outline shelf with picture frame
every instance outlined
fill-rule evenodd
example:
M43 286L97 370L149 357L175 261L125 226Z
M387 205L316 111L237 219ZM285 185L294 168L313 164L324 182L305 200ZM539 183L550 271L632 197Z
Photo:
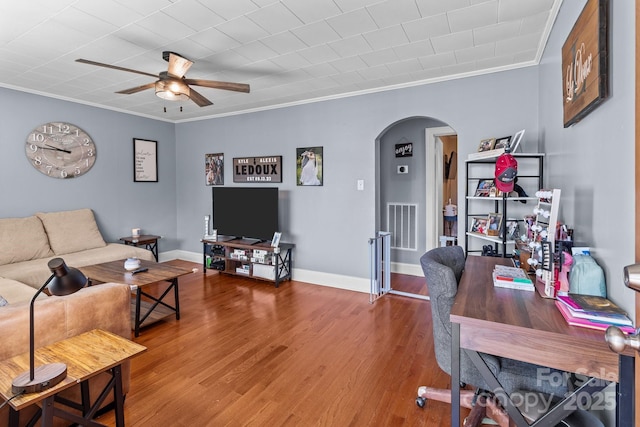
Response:
M496 190L492 192L496 158L486 158L466 160L465 233L465 249L467 253L482 252L482 246L488 242L493 244L495 252L500 256L506 257L510 256L516 246L518 236L524 228L524 216L530 212L532 206L537 200L535 193L538 189L543 188L544 178L544 153L513 153L518 163L518 184L525 194L519 194L515 191L508 194L504 194ZM472 230L472 225L475 220L482 217L489 219L489 214L499 214L501 218L501 224L497 235L490 235Z
M524 128L512 136L506 136L498 138L489 138L481 140L477 152L468 154L467 160L490 159L494 159L504 153L508 148L510 153L516 153L525 132Z

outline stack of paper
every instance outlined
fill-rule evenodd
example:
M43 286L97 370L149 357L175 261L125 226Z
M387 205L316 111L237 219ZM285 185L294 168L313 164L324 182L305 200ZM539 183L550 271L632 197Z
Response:
M607 326L614 325L620 327L624 332L631 333L635 332L631 319L627 316L626 312L614 303L606 298L597 296L575 294L557 295L556 305L569 325L585 327L600 330L606 330Z
M529 277L524 270L518 267L514 267L501 265L496 265L493 272L493 278L494 286L499 287L532 291L535 289L533 281Z

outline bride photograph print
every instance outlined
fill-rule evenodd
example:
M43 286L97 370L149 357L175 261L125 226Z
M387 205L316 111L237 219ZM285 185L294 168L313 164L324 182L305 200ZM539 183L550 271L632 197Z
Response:
M323 186L323 147L308 147L304 148L296 148L296 182L298 186Z

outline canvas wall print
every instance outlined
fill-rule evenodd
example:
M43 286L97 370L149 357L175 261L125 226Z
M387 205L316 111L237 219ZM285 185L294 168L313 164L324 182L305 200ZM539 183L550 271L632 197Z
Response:
M308 147L304 148L296 148L297 159L296 162L297 167L296 172L296 180L298 186L319 186L323 185L323 147Z
M205 169L206 185L224 185L224 156L221 152L216 154L205 154Z

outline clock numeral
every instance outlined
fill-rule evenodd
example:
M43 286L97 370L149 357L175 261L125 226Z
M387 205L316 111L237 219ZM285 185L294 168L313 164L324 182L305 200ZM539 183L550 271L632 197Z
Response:
M66 178L68 175L67 171L63 169L60 172L61 177Z
M91 149L90 148L87 152L87 156L92 157L94 154L93 150Z
M74 176L75 175L77 176L81 174L81 171L79 167L76 167L74 172Z
M48 175L52 174L51 173L51 170L54 168L50 165L48 165L46 166L47 174Z
M45 137L43 134L39 133L34 133L31 135L33 140L36 142L44 142L45 138Z
M89 138L84 138L83 146L84 145L86 146L90 144L90 142Z
M52 125L46 126L48 125L43 125L43 133L47 133L49 134L53 133L53 127Z
M36 152L37 152L38 148L38 146L34 144L30 144L30 146L29 147L31 151Z
M42 164L42 158L39 156L35 156L33 159L34 164L37 166L43 165Z
M67 124L58 124L58 131L63 133L68 134L70 133L70 126Z

